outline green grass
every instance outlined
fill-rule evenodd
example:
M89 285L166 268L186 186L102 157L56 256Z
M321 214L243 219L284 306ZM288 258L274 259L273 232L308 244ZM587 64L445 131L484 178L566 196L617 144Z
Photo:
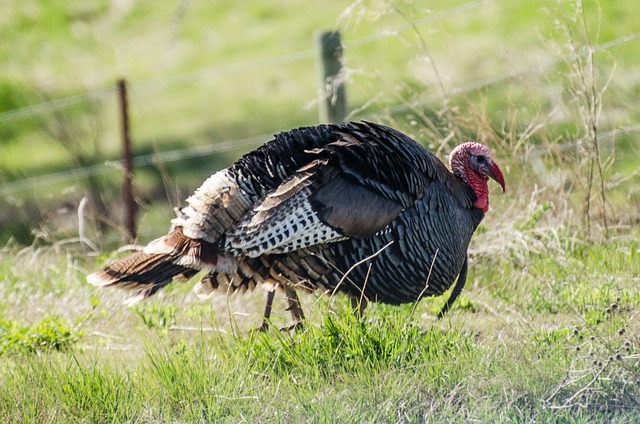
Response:
M67 325L56 318L45 318L39 323L31 327L22 327L14 321L0 321L0 355L5 355L13 353L28 352L35 352L41 350L67 350L84 334L75 331Z
M240 420L288 422L406 422L468 420L508 422L521 421L633 421L638 419L640 388L640 323L637 318L640 301L637 230L614 240L589 244L572 242L573 236L560 231L554 255L533 253L522 246L475 254L467 288L447 318L439 322L433 317L444 299L427 299L417 305L394 307L373 304L360 322L351 315L345 298L302 297L309 319L305 329L291 334L273 330L265 334L249 331L260 322L262 293L228 300L219 296L210 304L195 300L188 284L171 286L163 295L131 310L121 305L122 292L97 290L83 282L86 270L95 268L94 260L77 251L66 258L49 248L4 251L1 266L14 271L3 279L1 297L13 301L3 306L2 346L0 366L0 418L3 422L52 421L236 422ZM274 325L284 325L288 320L280 298ZM46 334L46 342L30 342L25 346L21 335ZM492 236L490 230L474 239L474 252ZM523 234L513 228L504 239L506 246Z

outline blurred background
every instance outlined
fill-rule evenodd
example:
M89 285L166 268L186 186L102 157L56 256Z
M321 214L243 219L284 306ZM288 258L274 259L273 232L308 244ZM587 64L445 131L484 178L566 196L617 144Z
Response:
M320 123L319 108L336 86L346 89L347 120L368 120L398 127L443 157L459 142L472 138L490 146L507 175L507 195L495 191L487 221L523 230L541 224L563 226L592 237L638 226L640 198L638 168L640 117L640 35L637 24L640 2L504 0L301 2L291 0L238 2L226 1L178 0L170 2L139 2L131 0L8 0L0 8L0 219L0 246L81 242L98 249L111 248L127 239L124 217L121 104L117 81L126 81L134 172L137 235L141 243L165 233L176 208L205 178L278 132ZM335 80L322 80L316 34L324 29L341 33L343 69Z

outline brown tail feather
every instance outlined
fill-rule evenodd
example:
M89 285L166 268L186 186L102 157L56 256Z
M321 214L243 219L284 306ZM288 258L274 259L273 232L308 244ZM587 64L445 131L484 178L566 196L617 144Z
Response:
M123 289L138 291L127 303L132 304L151 296L170 283L174 279L185 281L194 276L201 268L215 269L218 257L212 245L200 240L195 240L185 236L180 228L176 228L173 232L152 242L143 250L135 253L128 257L109 265L102 270L88 276L88 281L95 286L109 287L116 286Z
M107 287L112 286L117 286L121 288L133 290L143 288L140 286L152 286L170 282L174 276L195 271L174 263L176 257L164 254L149 254L142 252L137 252L126 258L109 265L102 270L94 273L87 277L89 282L94 285Z

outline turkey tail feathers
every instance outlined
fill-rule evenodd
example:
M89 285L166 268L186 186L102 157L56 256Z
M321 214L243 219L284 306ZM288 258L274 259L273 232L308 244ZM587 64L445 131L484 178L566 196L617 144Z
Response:
M189 274L191 270L180 265L174 263L175 258L165 254L150 254L140 251L126 258L107 266L101 270L87 276L88 281L95 286L108 287L116 286L123 289L137 291L135 295L125 303L132 305L154 294L159 290L167 285L176 277L180 275Z
M182 228L178 227L168 235L153 241L142 250L135 253L128 257L111 264L87 277L88 281L95 286L108 287L116 286L122 289L136 291L133 297L125 303L131 305L153 295L176 279L182 281L186 281L202 270L217 271L221 268L225 270L232 270L238 265L224 257L219 257L210 243L186 237L182 232Z

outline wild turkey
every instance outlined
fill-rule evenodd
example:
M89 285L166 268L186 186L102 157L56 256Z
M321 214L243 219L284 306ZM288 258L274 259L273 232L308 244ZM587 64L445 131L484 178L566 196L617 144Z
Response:
M494 179L505 189L504 179L487 146L472 142L459 145L450 154L451 173L436 156L407 136L395 130L378 124L364 122L301 128L279 134L271 141L242 157L230 167L214 174L192 195L168 234L151 242L143 249L88 276L88 281L97 286L115 286L136 291L132 303L151 296L175 279L187 280L203 270L208 274L193 288L199 297L207 298L217 291L224 293L244 292L260 285L269 286L263 329L268 326L274 289L278 287L285 291L295 323L305 318L294 289L342 291L363 309L368 301L399 304L417 301L423 297L441 295L458 280L439 317L448 310L462 289L467 275L467 250L472 235L489 208L488 178Z

